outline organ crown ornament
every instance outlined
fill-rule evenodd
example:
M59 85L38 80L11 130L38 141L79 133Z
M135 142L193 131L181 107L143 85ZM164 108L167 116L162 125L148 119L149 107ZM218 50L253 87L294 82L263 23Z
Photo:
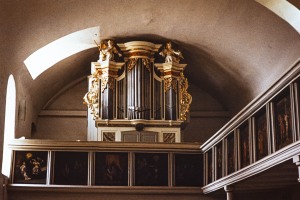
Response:
M137 124L143 124L146 128L158 126L163 127L180 127L181 123L187 119L187 116L192 99L191 95L187 92L188 86L188 82L183 72L187 64L180 64L180 60L183 59L181 51L173 49L171 41L163 45L142 41L135 41L117 44L111 40L104 40L97 46L99 50L99 61L91 63L91 74L89 77L89 90L84 97L84 102L88 107L90 112L97 127L108 126L134 126ZM154 62L162 55L165 59L165 63L160 63ZM115 56L123 57L124 62L116 62Z
M165 57L165 63L169 63L173 62L178 63L181 61L179 60L184 58L183 57L181 51L177 50L175 50L172 48L172 44L173 43L170 42L166 43L166 44L163 49L159 54L164 57Z
M122 55L117 48L117 47L113 41L111 40L103 40L105 41L101 41L100 45L99 45L96 43L98 47L99 53L99 58L98 62L113 61L115 60L114 57L115 54L117 54L121 57Z

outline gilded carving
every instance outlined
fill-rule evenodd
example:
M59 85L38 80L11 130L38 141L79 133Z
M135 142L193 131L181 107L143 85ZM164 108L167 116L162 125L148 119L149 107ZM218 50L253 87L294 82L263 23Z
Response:
M142 61L144 65L148 70L150 73L150 64L149 59L143 58L142 57Z
M191 101L192 103L192 96L187 92L188 86L188 82L187 78L184 77L183 73L181 73L179 81L180 93L180 119L182 120L186 120L187 118L187 113L189 112Z
M83 103L87 105L89 109L91 109L93 115L95 120L96 119L99 118L99 101L98 103L99 95L99 79L97 77L93 77L91 82L91 86L90 90L86 93L83 99L84 101Z
M101 92L103 93L106 87L108 86L109 89L114 90L115 88L114 78L109 76L103 76L99 79L101 79Z
M181 51L177 50L174 50L172 47L172 43L170 42L168 42L163 49L159 54L164 57L165 57L165 63L170 63L172 62L179 63L181 58L182 60L183 58Z
M166 92L170 89L172 88L176 93L177 91L177 79L173 77L169 77L164 79L165 92Z
M130 58L128 62L128 71L130 72L135 66L138 59L139 58Z
M136 65L138 58L130 58L128 62L128 71L131 71ZM150 60L146 58L142 58L143 65L147 68L150 73Z
M101 41L100 45L99 45L96 43L100 53L99 56L99 62L108 61L114 61L114 54L119 54L117 55L121 57L122 55L116 47L117 45L111 40L103 40L105 41Z

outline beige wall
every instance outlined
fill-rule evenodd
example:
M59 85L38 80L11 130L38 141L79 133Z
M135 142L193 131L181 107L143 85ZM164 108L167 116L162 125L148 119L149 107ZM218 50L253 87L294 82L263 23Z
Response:
M32 139L42 139L65 140L87 140L87 120L86 116L72 114L74 112L80 111L87 112L87 107L82 103L84 94L88 91L87 81L86 77L73 83L71 83L64 88L51 98L41 111L39 116L35 125L37 130L32 133ZM63 115L40 115L44 110L44 112L51 111L58 111L58 113L66 111L72 113L66 116L62 114Z

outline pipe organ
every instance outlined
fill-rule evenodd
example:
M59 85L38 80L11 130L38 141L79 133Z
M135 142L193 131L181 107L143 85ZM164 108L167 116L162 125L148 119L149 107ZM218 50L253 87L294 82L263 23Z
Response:
M108 141L143 142L165 142L172 143L181 141L180 125L186 121L192 99L191 95L187 92L188 86L188 82L183 72L187 64L180 64L180 59L183 59L181 52L173 49L171 41L164 46L143 41L135 41L119 44L115 44L110 40L107 41L102 41L98 47L100 52L99 61L91 63L91 75L88 77L89 81L89 90L84 97L84 103L89 107L89 120L88 140ZM160 59L162 55L166 61L162 63L155 62ZM123 57L122 62L117 62L115 56Z

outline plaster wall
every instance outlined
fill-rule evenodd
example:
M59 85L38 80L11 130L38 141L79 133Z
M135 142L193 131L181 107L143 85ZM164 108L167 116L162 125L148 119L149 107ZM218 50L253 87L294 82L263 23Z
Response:
M198 142L203 143L208 139L215 133L227 122L228 122L228 118L226 117L208 117L202 116L204 117L200 117L190 118L190 122L187 126L182 132L182 140L185 142Z
M36 126L36 130L32 134L32 138L37 139L69 140L87 140L87 120L86 116L78 116L74 115L68 116L61 116L57 115L51 116L47 116L39 115ZM68 111L83 111L87 112L87 107L82 103L84 94L88 91L87 83L87 79L79 79L79 82L72 83L64 88L60 91L55 96L50 99L41 112L46 111L57 111L61 112Z
M79 140L84 141L88 139L86 134L87 130L87 122L86 118L78 117L39 117L38 119L37 128L37 132L32 134L32 138L35 139L41 139L62 140L68 141Z

